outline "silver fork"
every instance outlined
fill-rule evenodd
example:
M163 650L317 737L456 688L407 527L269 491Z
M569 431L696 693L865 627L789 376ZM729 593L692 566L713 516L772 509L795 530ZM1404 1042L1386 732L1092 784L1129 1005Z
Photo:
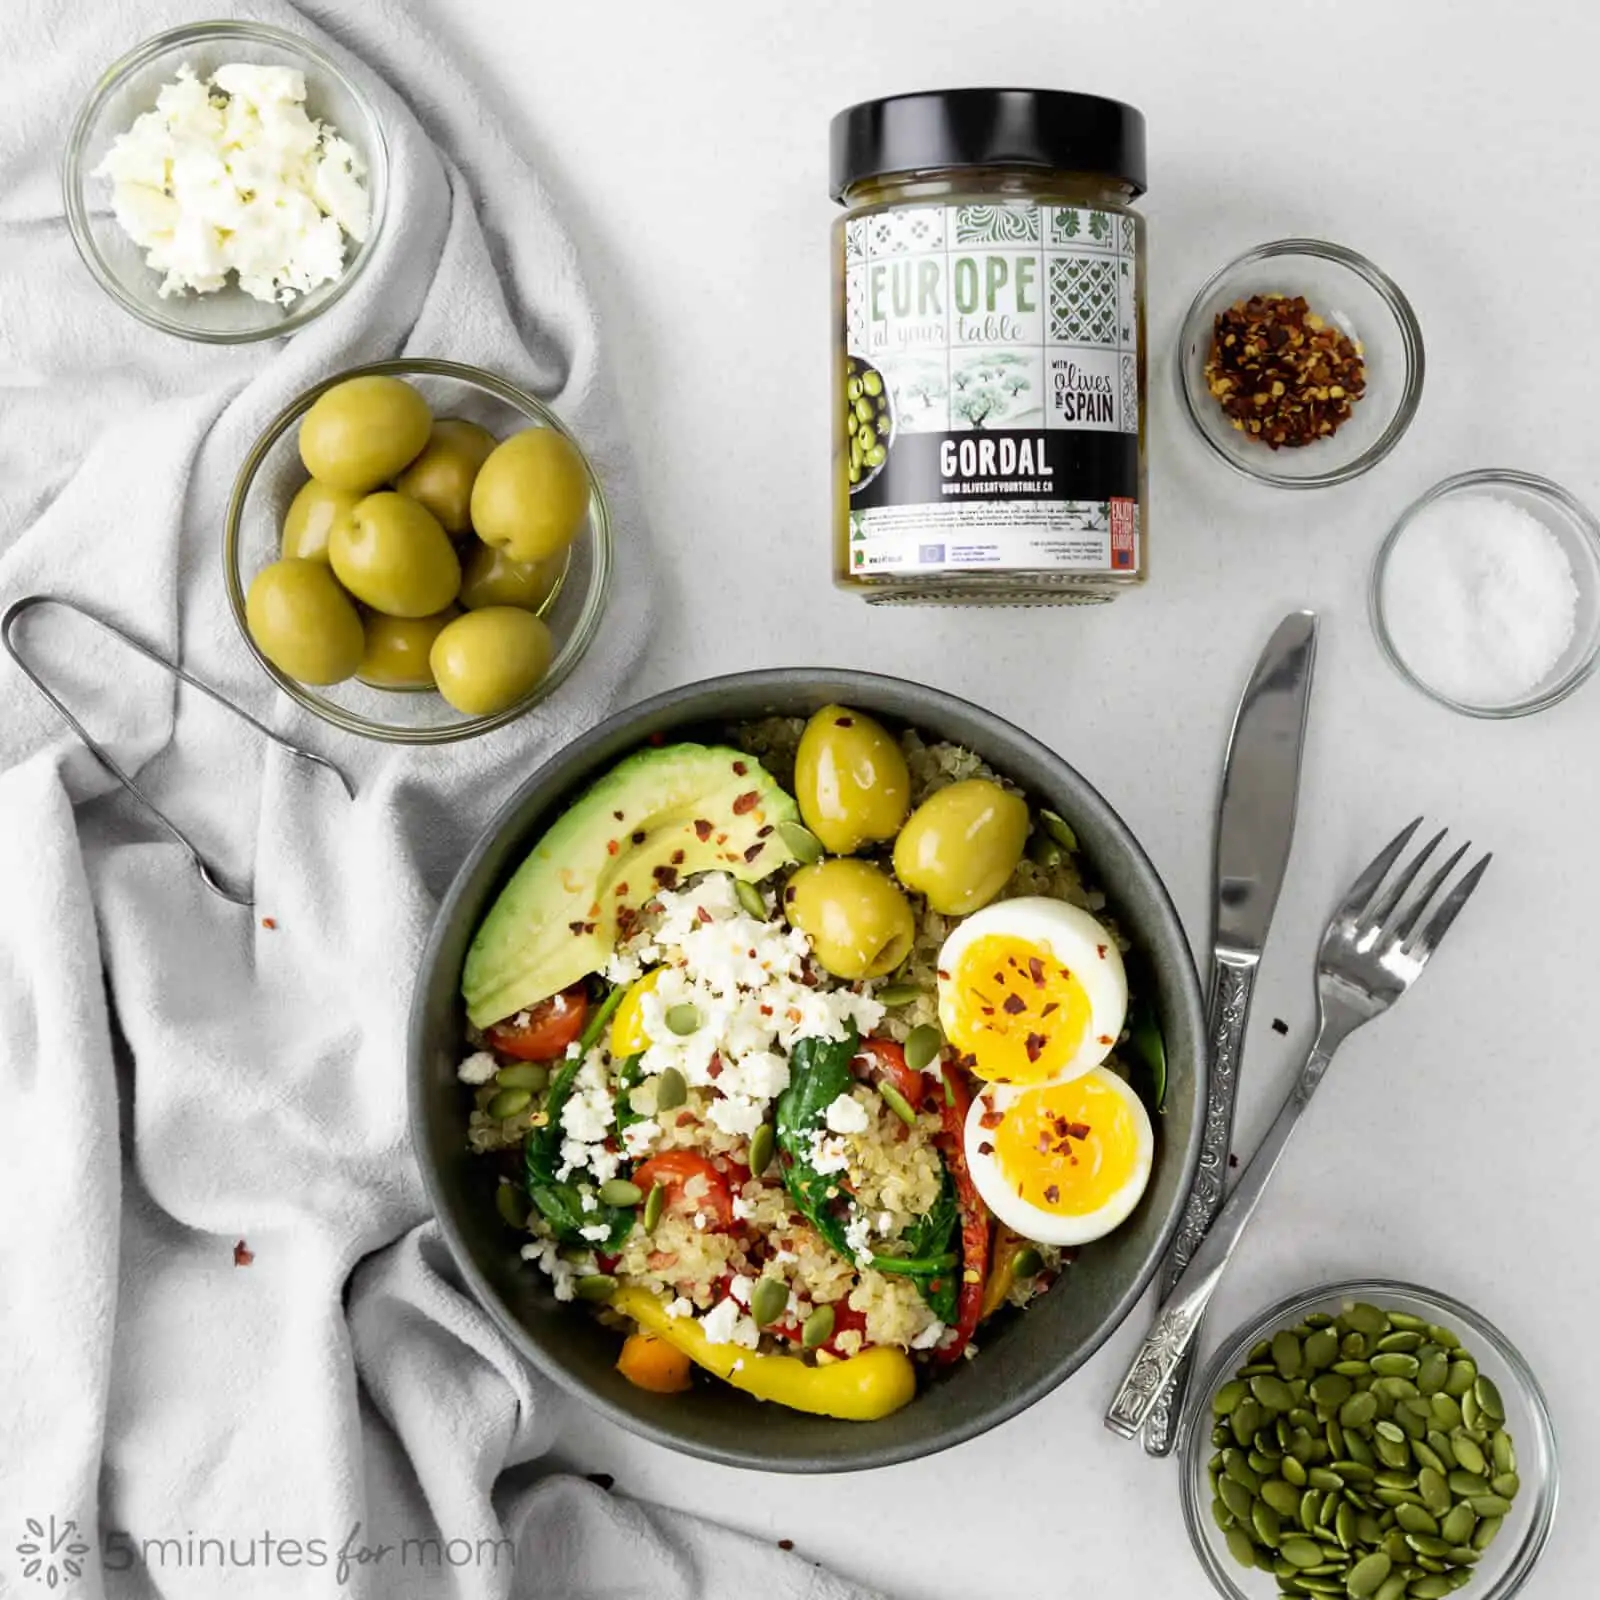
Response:
M1317 970L1320 1026L1298 1080L1181 1277L1161 1306L1105 1417L1106 1427L1128 1439L1135 1438L1193 1338L1224 1271L1335 1051L1354 1030L1385 1011L1412 985L1479 882L1492 857L1486 854L1469 869L1424 924L1423 917L1471 845L1461 845L1411 897L1407 897L1420 871L1446 835L1443 829L1426 843L1385 888L1385 881L1422 823L1420 816L1401 832L1362 873L1330 920L1322 941Z

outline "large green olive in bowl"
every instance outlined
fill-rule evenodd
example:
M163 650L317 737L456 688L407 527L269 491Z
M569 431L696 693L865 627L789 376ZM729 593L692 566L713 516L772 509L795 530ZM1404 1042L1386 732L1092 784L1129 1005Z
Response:
M816 959L833 975L852 981L885 975L899 965L910 951L915 935L914 917L907 897L884 871L865 861L835 857L802 868L789 879L783 891L783 907L790 923L810 937Z
M426 446L395 481L395 489L425 506L452 537L469 532L472 488L480 469L497 444L493 435L475 423L458 418L441 418L434 423Z
M523 563L514 561L502 550L473 539L463 551L460 602L465 609L474 610L497 605L513 606L536 613L542 612L561 585L568 562L567 551L539 562Z
M872 842L894 838L909 810L910 780L907 763L897 741L877 721L856 710L830 704L809 718L796 754L795 795L805 823L831 853L847 856Z
M566 435L549 428L528 428L503 440L484 462L474 482L471 499L471 523L483 543L505 550L510 559L523 563L542 560L562 552L575 538L590 507L590 487L581 456Z
M493 606L467 612L446 625L434 642L429 656L433 675L441 693L456 710L473 715L487 715L516 703L533 689L548 670L555 647L546 623L523 608Z
M455 600L460 584L460 563L449 540L434 516L416 502L396 492L381 492L364 497L346 525L336 526L330 539L329 554L334 574L351 594L376 610L395 617L419 618L433 615Z
M328 561L328 546L334 527L347 524L364 495L353 491L338 489L313 478L307 481L295 495L285 515L282 533L281 553L284 558Z
M370 611L363 619L365 646L357 674L362 681L375 687L393 689L428 689L436 686L430 662L431 649L439 633L459 613L454 606L433 615L419 618L403 618Z
M893 857L895 872L903 884L924 896L932 910L948 916L963 916L989 903L1003 888L1020 861L1030 826L1028 806L1021 797L988 779L976 778L955 783L935 792L912 814L896 840Z
M377 374L350 378L326 390L307 411L300 424L298 438L300 457L311 476L335 488L365 493L394 478L425 448L433 425L431 411L420 393L402 379Z
M264 568L251 583L245 608L249 633L262 654L279 669L301 682L320 685L340 682L353 674L361 660L364 646L362 626L357 610L323 561L286 558Z

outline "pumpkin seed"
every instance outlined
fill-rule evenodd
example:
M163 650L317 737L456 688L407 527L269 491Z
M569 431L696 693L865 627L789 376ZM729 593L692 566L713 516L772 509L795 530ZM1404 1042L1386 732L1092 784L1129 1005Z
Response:
M1505 1418L1504 1404L1497 1387L1486 1375L1480 1375L1475 1381L1473 1393L1481 1411L1496 1423L1503 1422Z
M752 1176L759 1177L765 1173L771 1162L775 1148L775 1132L771 1123L761 1122L750 1136L747 1160Z
M1257 1500L1252 1506L1251 1521L1257 1535L1263 1543L1273 1547L1278 1546L1280 1534L1280 1520L1277 1512L1266 1502Z
M516 1230L525 1228L529 1212L528 1203L511 1182L503 1180L497 1187L495 1199L498 1212L508 1226Z
M1247 1456L1248 1465L1263 1479L1274 1475L1279 1457L1275 1454L1269 1454L1257 1449L1252 1449Z
M1480 1520L1471 1538L1471 1547L1480 1552L1486 1550L1493 1542L1503 1524L1503 1516L1488 1516Z
M1300 1341L1290 1330L1284 1329L1275 1334L1272 1340L1272 1355L1279 1374L1283 1380L1290 1380L1298 1376L1302 1369L1303 1353Z
M1276 1412L1285 1412L1294 1406L1294 1397L1283 1379L1273 1374L1264 1374L1251 1378L1250 1383L1252 1394L1265 1407Z
M926 991L919 985L907 982L892 982L884 985L876 991L873 997L886 1007L897 1008L911 1003L924 995Z
M1257 1362L1253 1362L1239 1369L1238 1376L1247 1379L1265 1374L1275 1374L1275 1365L1269 1358Z
M1372 1600L1402 1600L1406 1593L1408 1579L1404 1572L1392 1572L1373 1594Z
M1424 1467L1441 1474L1448 1470L1440 1456L1427 1444L1420 1440L1412 1440L1410 1447L1413 1458L1420 1467Z
M1443 1600L1443 1597L1452 1592L1452 1587L1448 1580L1441 1575L1429 1574L1412 1580L1405 1591L1410 1600Z
M1440 1459L1442 1466L1440 1470L1447 1472L1454 1469L1456 1465L1455 1454L1449 1439L1440 1430L1430 1430L1427 1435L1427 1444Z
M1244 1567L1253 1565L1255 1557L1255 1546L1249 1535L1240 1526L1233 1526L1225 1530L1225 1537L1228 1548L1235 1561Z
M1325 1467L1315 1467L1308 1473L1308 1480L1312 1488L1325 1492L1341 1490L1344 1486L1344 1481L1337 1472Z
M1358 1515L1356 1529L1358 1538L1366 1545L1375 1546L1380 1544L1386 1530L1379 1518L1369 1512L1365 1511Z
M785 1282L777 1278L761 1277L750 1291L749 1311L758 1328L768 1327L782 1318L788 1306L789 1290Z
M1492 1493L1470 1497L1468 1502L1475 1514L1481 1518L1503 1517L1509 1514L1513 1506L1509 1499Z
M741 880L736 880L734 888L736 897L741 907L750 917L764 921L769 914L761 892L754 884Z
M1310 1396L1319 1406L1338 1407L1354 1393L1353 1386L1347 1377L1334 1372L1321 1374L1312 1382L1309 1389Z
M1212 1399L1212 1411L1215 1416L1224 1417L1229 1416L1239 1403L1249 1392L1247 1384L1240 1380L1234 1379L1226 1382L1218 1388Z
M644 1198L643 1191L635 1184L625 1179L614 1178L606 1181L599 1186L596 1192L599 1199L605 1205L619 1207L634 1207Z
M1369 1364L1362 1358L1336 1361L1330 1370L1335 1374L1354 1379L1370 1379L1371 1375Z
M1260 1499L1281 1516L1297 1516L1301 1495L1284 1479L1272 1478L1262 1482L1259 1491Z
M1232 1440L1232 1433L1224 1423L1219 1423L1212 1429L1212 1445L1219 1447L1227 1445Z
M1356 1512L1349 1503L1341 1503L1337 1508L1334 1521L1334 1532L1340 1546L1348 1552L1356 1539Z
M1385 1553L1389 1554L1393 1562L1409 1564L1414 1554L1406 1543L1403 1532L1397 1528L1392 1528L1386 1533L1383 1545Z
M1236 1520L1220 1498L1215 1498L1212 1503L1212 1515L1219 1529L1225 1532L1236 1525Z
M1298 1515L1298 1519L1303 1527L1308 1533L1315 1530L1323 1496L1314 1488L1309 1488L1302 1497Z
M1482 1416L1481 1406L1476 1397L1475 1390L1470 1389L1460 1397L1463 1417L1464 1428L1470 1431L1478 1429Z
M656 1104L659 1112L680 1108L687 1100L687 1083L679 1069L668 1066L656 1078Z
M1375 1594L1388 1577L1392 1567L1391 1559L1380 1550L1361 1559L1350 1570L1346 1579L1346 1591L1353 1600L1363 1600Z
M1396 1508L1396 1523L1404 1532L1409 1534L1438 1535L1439 1525L1434 1516L1421 1507L1403 1504Z
M1339 1491L1330 1491L1324 1495L1320 1506L1317 1519L1319 1530L1326 1532L1331 1529L1341 1502L1341 1495Z
M1043 1258L1038 1250L1030 1246L1026 1246L1013 1257L1012 1267L1014 1277L1021 1279L1032 1279L1043 1269Z
M1476 1525L1477 1519L1470 1506L1464 1503L1457 1503L1439 1523L1439 1536L1452 1546L1461 1546L1469 1540Z
M1451 1547L1444 1541L1433 1534L1407 1532L1406 1536L1408 1545L1421 1556L1437 1559L1446 1555Z
M1372 1467L1375 1458L1372 1450L1358 1432L1346 1432L1343 1441L1345 1452L1351 1460L1364 1466Z
M589 1301L600 1301L609 1300L615 1292L618 1285L615 1277L607 1274L588 1274L577 1278L572 1288L577 1298Z
M1374 1469L1362 1462L1350 1459L1335 1459L1331 1465L1331 1469L1344 1479L1347 1489L1351 1486L1369 1486L1375 1479ZM1358 1438L1352 1435L1345 1438L1347 1446L1358 1442Z
M1448 1377L1449 1362L1442 1352L1435 1352L1423 1360L1419 1366L1416 1382L1419 1392L1426 1396L1434 1396L1443 1389Z
M545 1064L536 1062L516 1062L500 1069L495 1076L495 1084L501 1088L521 1088L536 1092L543 1090L548 1085L549 1069Z
M1465 1431L1458 1431L1451 1436L1451 1445L1459 1467L1469 1473L1481 1476L1486 1475L1488 1463L1477 1443Z
M1430 1468L1419 1474L1417 1488L1428 1510L1436 1517L1445 1514L1452 1502L1452 1496L1445 1477L1439 1472Z
M802 1326L802 1344L805 1349L815 1349L824 1344L832 1335L835 1322L835 1312L832 1305L826 1304L814 1308ZM1232 1510L1232 1503L1224 1492L1223 1497ZM1237 1486L1243 1492L1248 1503L1248 1494Z
M1296 1489L1301 1489L1306 1485L1308 1477L1307 1469L1293 1454L1285 1456L1280 1465L1280 1470L1284 1480L1288 1485Z
M1436 1324L1429 1324L1426 1330L1431 1341L1451 1351L1461 1348L1461 1341L1458 1335L1452 1330Z
M1491 1452L1497 1474L1515 1473L1516 1468L1516 1456L1510 1436L1502 1429L1495 1432L1491 1441Z
M1337 1319L1327 1313L1315 1312L1307 1314L1301 1326L1311 1330L1321 1330L1333 1327Z
M1337 1358L1338 1346L1337 1335L1327 1328L1317 1328L1306 1337L1302 1351L1303 1366L1307 1369L1319 1371L1328 1366Z
M883 1101L896 1116L908 1127L915 1127L917 1114L897 1088L886 1080L878 1084L878 1091Z
M1341 1319L1346 1327L1374 1339L1381 1337L1390 1327L1389 1319L1382 1311L1368 1303L1356 1302L1344 1311Z
M1387 1352L1374 1355L1370 1363L1371 1369L1376 1375L1404 1377L1410 1379L1415 1377L1419 1370L1419 1363L1414 1356L1397 1352Z
M1079 848L1078 838L1071 826L1055 812L1047 809L1040 809L1039 820L1043 829L1056 843L1069 852L1076 852Z
M1242 1520L1248 1520L1255 1501L1250 1489L1233 1477L1228 1476L1220 1479L1216 1486L1217 1493L1232 1514Z
M1229 1419L1234 1436L1240 1446L1247 1447L1266 1418L1258 1401L1251 1395L1240 1402Z
M1512 1500L1520 1489L1520 1479L1517 1473L1509 1472L1495 1475L1492 1479L1490 1487L1493 1493L1507 1500Z
M1342 1427L1359 1428L1372 1421L1378 1413L1378 1399L1369 1391L1361 1391L1352 1395L1339 1409L1339 1421Z
M1410 1473L1393 1469L1383 1469L1375 1474L1374 1481L1377 1486L1383 1488L1409 1490L1417 1487L1417 1479Z
M1430 1404L1436 1424L1441 1428L1448 1431L1460 1426L1462 1421L1460 1407L1455 1398L1443 1392L1430 1395Z
M1253 1494L1259 1490L1260 1484L1259 1476L1249 1466L1243 1452L1235 1449L1223 1451L1223 1470L1227 1477L1241 1484Z
M1365 1357L1368 1352L1368 1341L1365 1335L1356 1330L1347 1333L1341 1338L1340 1347L1342 1353L1346 1358L1355 1359Z
M1486 1479L1479 1475L1469 1473L1463 1470L1457 1470L1447 1474L1447 1482L1451 1491L1458 1496L1466 1497L1490 1493L1490 1487Z
M642 1224L646 1232L653 1232L660 1220L664 1209L666 1197L666 1186L655 1183L646 1197L641 1217Z
M939 1029L933 1024L923 1024L912 1030L905 1040L903 1048L907 1067L916 1072L922 1072L937 1059L943 1047L943 1037Z
M1396 1330L1385 1334L1377 1340L1376 1349L1381 1352L1416 1353L1423 1343L1421 1334L1412 1330Z
M776 828L778 835L793 857L802 865L808 865L820 860L824 852L820 840L800 823L788 820L777 822Z
M1470 1566L1478 1562L1481 1558L1481 1553L1475 1550L1469 1545L1454 1546L1448 1550L1444 1559L1459 1566L1463 1565Z
M1306 1568L1320 1565L1323 1559L1321 1549L1311 1539L1292 1537L1283 1541L1279 1548L1282 1558L1296 1568Z
M1469 1359L1459 1359L1451 1362L1444 1391L1459 1401L1472 1389L1477 1377L1476 1365Z
M702 1016L698 1007L692 1003L686 1002L672 1005L666 1012L664 1018L667 1027L673 1034L681 1037L691 1035L698 1031L702 1024Z
M484 1111L488 1116L497 1120L506 1120L524 1111L531 1102L532 1095L529 1089L512 1087L498 1090L488 1101Z

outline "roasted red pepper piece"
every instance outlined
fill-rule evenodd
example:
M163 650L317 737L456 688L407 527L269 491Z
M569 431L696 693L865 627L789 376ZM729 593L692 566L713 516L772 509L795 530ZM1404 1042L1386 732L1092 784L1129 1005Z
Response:
M973 1182L965 1157L964 1129L971 1100L962 1071L948 1062L941 1062L944 1090L940 1110L944 1129L935 1141L955 1184L961 1219L962 1241L962 1278L958 1299L958 1317L953 1337L933 1351L934 1363L945 1366L959 1358L978 1326L988 1270L992 1218Z

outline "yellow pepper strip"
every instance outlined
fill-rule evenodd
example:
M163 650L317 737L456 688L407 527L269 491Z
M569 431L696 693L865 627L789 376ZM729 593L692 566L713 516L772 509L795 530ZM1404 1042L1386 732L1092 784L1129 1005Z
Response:
M632 1318L642 1329L672 1344L703 1368L757 1399L774 1402L794 1410L852 1421L875 1421L905 1406L915 1395L915 1372L911 1360L900 1350L878 1345L859 1354L827 1365L812 1366L795 1356L759 1354L731 1344L712 1344L695 1319L667 1317L664 1301L642 1287L621 1287L610 1300L610 1308Z
M997 1229L991 1254L991 1266L981 1305L979 1321L986 1320L1004 1305L1015 1281L1015 1265L1017 1257L1028 1244L1019 1234L1002 1223Z
M646 973L626 990L612 1018L609 1047L612 1057L619 1062L645 1051L651 1042L644 1029L642 999L657 986L663 969L657 968Z

